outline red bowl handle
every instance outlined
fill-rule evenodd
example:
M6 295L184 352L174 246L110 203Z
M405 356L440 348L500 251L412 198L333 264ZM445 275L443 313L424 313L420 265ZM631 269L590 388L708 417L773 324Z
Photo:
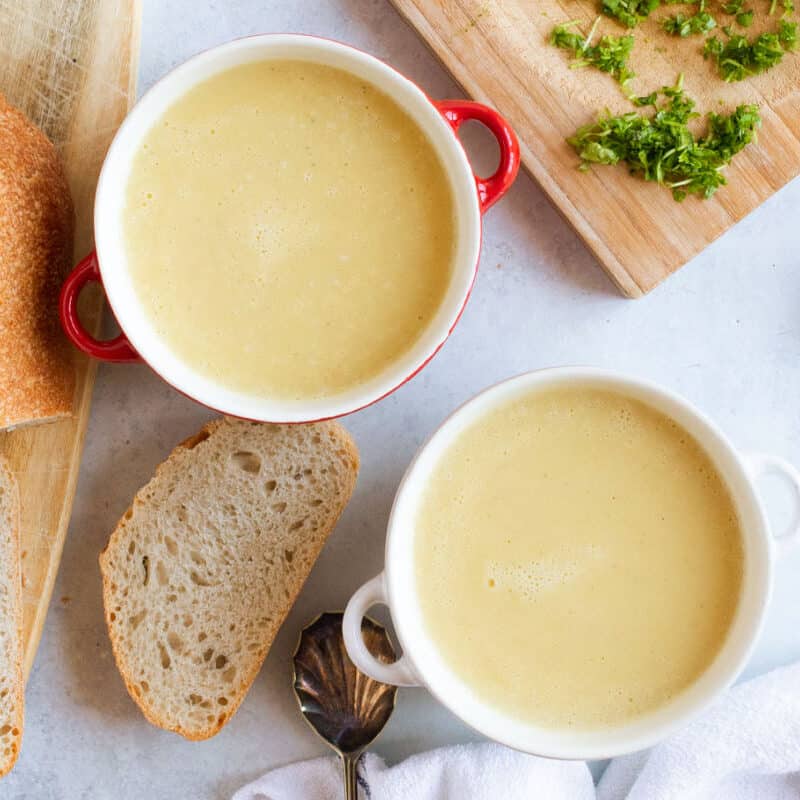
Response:
M85 285L90 282L102 283L96 252L92 251L72 271L62 286L59 301L59 312L62 326L67 336L76 347L91 357L104 361L128 363L141 361L140 357L123 333L113 339L105 341L98 340L85 329L78 316L77 307L78 298Z
M434 101L434 103L456 133L464 121L476 120L486 126L497 140L500 150L500 163L494 174L487 178L475 176L481 211L483 213L505 194L517 175L520 163L519 144L513 129L503 117L493 109L480 103L463 100Z

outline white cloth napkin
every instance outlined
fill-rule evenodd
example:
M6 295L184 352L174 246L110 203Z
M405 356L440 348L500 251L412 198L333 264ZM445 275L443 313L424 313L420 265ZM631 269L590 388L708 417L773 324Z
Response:
M360 773L361 797L371 800L614 800L800 800L800 663L778 670L733 688L703 716L654 749L612 760L596 789L585 763L552 761L519 753L499 745L487 743L442 748L410 758L390 768L374 753L364 757ZM339 800L342 796L341 768L334 758L321 758L276 769L236 793L232 800Z
M800 662L733 687L706 713L668 740L650 750L618 758L612 761L599 782L597 800L798 800L800 796Z
M360 797L366 800L530 800L536 797L546 800L595 800L595 792L590 773L584 762L558 762L525 755L496 744L485 743L448 747L413 756L393 767L387 767L381 758L370 753L362 761L359 773ZM342 774L340 765L332 758L321 758L292 765L273 771L236 793L233 800L342 800Z

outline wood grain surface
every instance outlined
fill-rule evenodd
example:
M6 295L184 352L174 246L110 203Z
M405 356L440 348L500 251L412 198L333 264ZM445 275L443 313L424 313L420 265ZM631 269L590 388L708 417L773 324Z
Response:
M140 14L139 0L0 0L0 88L11 102L24 110L54 142L63 157L76 209L76 260L93 247L92 226L93 198L99 170L110 141L135 98ZM6 457L16 475L20 487L25 649L25 675L30 673L53 588L74 497L95 372L95 364L79 356L73 419L0 434L0 453ZM99 292L85 292L81 311L88 325L98 329L102 302Z
M665 7L635 29L636 44L629 63L637 74L631 88L639 95L675 82L678 72L684 72L686 92L697 100L697 111L729 112L742 101L759 104L763 121L757 144L738 155L726 172L730 183L708 202L693 197L677 204L666 189L630 177L624 167L597 167L585 174L576 169L578 158L564 139L607 107L616 113L632 109L611 77L591 69L570 69L568 54L546 43L554 24L577 19L584 34L597 16L598 3L593 0L426 0L391 0L470 95L497 108L512 123L521 140L523 162L567 220L574 227L624 294L635 298L653 288L800 172L800 54L788 53L781 65L766 73L735 84L726 84L718 77L713 62L702 59L702 37L675 39L662 31L657 21L679 7ZM747 36L776 26L779 17L762 14ZM625 33L613 20L602 18L597 35ZM722 24L733 20L719 13Z

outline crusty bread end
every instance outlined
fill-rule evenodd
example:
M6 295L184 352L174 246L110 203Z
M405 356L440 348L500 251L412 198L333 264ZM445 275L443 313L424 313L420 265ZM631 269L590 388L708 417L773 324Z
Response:
M61 330L58 318L58 297L61 284L72 263L73 249L73 207L67 180L55 147L47 138L22 112L8 104L0 93L0 429L56 420L71 415L75 382L74 354Z

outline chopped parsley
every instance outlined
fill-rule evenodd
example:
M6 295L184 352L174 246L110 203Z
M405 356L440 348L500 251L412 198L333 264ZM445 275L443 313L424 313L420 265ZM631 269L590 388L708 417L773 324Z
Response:
M784 12L784 15L793 12L795 8L793 0L782 0L781 4ZM771 0L769 11L769 15L773 15L777 7L777 0Z
M730 1L721 3L721 9L724 13L735 16L737 24L746 29L752 25L755 15L753 9L744 9L745 0L728 0ZM728 25L724 29L730 30ZM726 35L733 35L731 32ZM791 0L786 1L791 3Z
M636 27L641 20L647 17L660 6L661 0L601 0L601 10L604 14L617 20L628 28Z
M789 22L783 19L779 25L777 35L779 40L786 51L794 51L797 46L797 23Z
M645 115L635 111L616 116L607 113L595 122L581 128L568 140L581 158L581 170L588 170L594 164L613 165L621 162L627 165L631 173L670 188L676 201L681 201L691 193L709 199L719 187L727 184L723 169L735 155L754 139L761 118L755 105L739 105L731 115L708 114L706 134L697 139L688 126L689 121L700 116L694 109L694 101L684 94L681 77L675 87L663 87L660 93L665 99L659 105L657 93L635 99L636 106L653 106L653 114Z
M686 37L690 35L703 34L708 32L715 28L717 23L713 16L706 11L700 11L693 15L688 15L680 13L664 18L661 24L665 31L669 34L682 37Z
M713 36L706 40L703 52L705 58L713 58L717 61L718 70L722 78L728 82L740 81L752 75L761 73L780 63L786 51L795 49L797 42L797 24L782 19L776 32L764 32L750 42L745 35L732 34L726 43Z
M626 64L634 44L634 38L631 34L618 37L603 35L595 46L590 43L599 22L598 17L586 38L575 31L577 20L554 27L549 40L554 46L571 51L574 57L573 67L593 66L599 70L610 74L623 85L635 75Z
M691 194L708 199L727 182L724 170L734 156L755 139L761 120L757 105L742 104L729 114L707 113L704 133L697 133L698 117L694 101L684 93L682 75L677 84L643 96L633 96L626 87L625 92L636 110L617 115L607 111L594 122L578 129L568 141L580 158L580 169L586 171L594 165L625 164L632 174L669 188L677 202ZM754 10L754 0L718 0L711 14L705 0L597 0L601 13L632 29L663 5L694 6L662 18L659 23L665 32L675 37L705 36L703 58L713 60L722 79L732 83L764 72L780 63L787 52L797 49L797 22L787 19L795 9L795 0L771 0ZM627 64L634 45L634 35L603 36L593 44L599 18L584 39L575 21L554 27L549 37L552 45L572 52L573 67L592 66L611 75L624 86L635 76ZM752 27L757 15L765 19L780 7L784 11L774 28L748 38L743 30ZM728 25L720 14L729 15Z
M723 2L721 5L723 12L730 15L736 15L743 12L745 0L729 0L729 2Z

